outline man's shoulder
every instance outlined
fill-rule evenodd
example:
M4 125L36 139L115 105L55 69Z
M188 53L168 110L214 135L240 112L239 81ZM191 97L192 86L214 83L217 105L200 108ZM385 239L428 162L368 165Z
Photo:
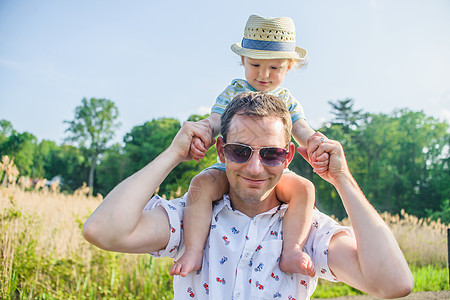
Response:
M147 210L153 209L155 207L159 205L170 210L177 211L175 210L183 209L186 205L185 195L179 198L171 200L168 200L158 195L154 195L145 206L144 211Z
M316 208L314 208L313 211L313 228L319 228L319 225L324 226L330 229L339 227L343 227L336 220L329 216L323 213Z
M152 256L159 257L167 257L176 258L179 254L179 252L182 248L184 244L182 230L183 232L183 221L182 221L184 209L186 205L185 197L180 198L172 200L167 200L157 195L153 196L143 210L146 211L151 210L157 208L161 208L165 211L169 225L169 240L165 249L158 251L150 253Z

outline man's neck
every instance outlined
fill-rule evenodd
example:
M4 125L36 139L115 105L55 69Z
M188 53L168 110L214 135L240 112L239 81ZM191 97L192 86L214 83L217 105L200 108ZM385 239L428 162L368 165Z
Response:
M232 208L241 212L249 217L253 217L257 215L268 211L271 209L280 205L280 201L277 199L276 194L274 189L265 199L250 201L247 199L241 199L235 194L234 194L231 189L229 195Z

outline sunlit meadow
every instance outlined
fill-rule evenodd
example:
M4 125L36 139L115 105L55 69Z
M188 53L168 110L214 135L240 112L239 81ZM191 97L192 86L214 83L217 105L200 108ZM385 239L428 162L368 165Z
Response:
M0 299L172 299L172 278L167 274L172 261L168 259L154 259L147 255L135 255L109 252L98 249L85 241L82 235L82 224L90 214L101 202L101 198L67 195L45 191L24 191L17 187L0 187L0 228L1 232L0 245ZM446 226L438 222L416 218L405 213L394 216L384 213L383 217L394 233L413 271L416 281L414 291L449 289L448 281ZM347 286L321 282L314 296L319 297L330 297L358 293Z

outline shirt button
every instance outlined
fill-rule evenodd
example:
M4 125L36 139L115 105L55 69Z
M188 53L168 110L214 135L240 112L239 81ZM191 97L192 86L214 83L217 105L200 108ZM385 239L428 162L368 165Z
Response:
M238 291L234 293L234 297L237 297L235 298L240 297L241 293L240 295L240 291L239 293Z
M250 255L250 253L248 252L247 253L246 251L245 256L247 259Z

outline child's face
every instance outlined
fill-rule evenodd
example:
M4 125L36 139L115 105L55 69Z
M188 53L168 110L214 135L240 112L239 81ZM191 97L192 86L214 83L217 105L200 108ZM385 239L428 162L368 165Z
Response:
M266 92L271 91L279 87L282 83L288 71L291 69L293 62L285 59L254 59L246 57L242 57L242 62L245 69L245 77L247 81L252 87L258 91L262 91Z

